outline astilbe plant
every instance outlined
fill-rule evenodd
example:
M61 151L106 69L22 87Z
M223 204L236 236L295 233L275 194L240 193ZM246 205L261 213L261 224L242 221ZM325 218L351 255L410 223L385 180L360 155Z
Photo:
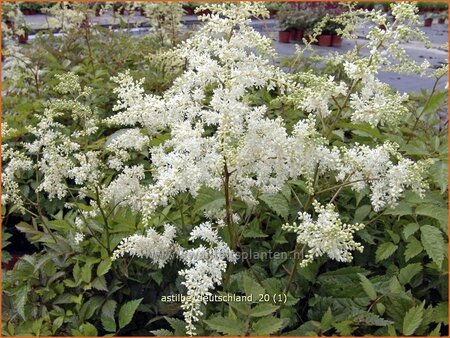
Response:
M395 205L407 188L422 194L428 186L422 178L430 161L415 162L402 156L394 143L388 142L372 147L355 143L331 145L330 137L339 119L389 125L394 124L407 112L402 95L390 92L375 77L377 67L385 62L380 49L386 38L397 40L407 34L408 26L400 23L383 33L373 30L369 35L369 45L375 51L365 58L355 54L346 61L340 58L350 82L337 82L333 77L310 74L288 74L270 62L275 56L271 41L249 26L251 17L267 17L268 13L263 4L209 4L210 14L202 17L204 24L195 35L176 48L173 55L185 62L185 70L162 96L145 94L141 80L135 81L129 72L114 77L118 101L114 109L116 113L103 122L89 103L90 88L80 86L77 76L71 73L60 76L56 91L66 98L50 101L37 126L28 129L34 138L20 154L4 145L3 202L16 204L25 213L15 175L34 166L41 178L36 189L56 198L72 197L66 208L77 208L77 201L89 201L91 210L79 210L74 238L78 243L91 234L88 218L102 214L106 231L111 231L107 217L119 207L128 207L142 215L144 224L149 224L158 211L182 193L188 193L195 198L201 189L208 188L223 193L225 207L210 211L199 225L193 225L189 240L201 244L184 248L177 240L177 229L174 224L166 224L162 233L155 229L123 239L116 249L107 248L113 259L120 259L125 255L148 258L161 269L172 259L179 259L187 267L179 272L188 295L182 305L189 335L196 334L195 323L202 317L201 305L216 286L222 284L222 273L226 271L228 263L236 263L244 223L234 213L235 202L244 202L252 209L262 196L276 196L291 179L305 181L306 200L300 202L298 221L282 227L297 234L297 251L307 250L303 265L322 255L344 263L350 261L354 250L362 251L364 247L354 239L355 232L363 228L363 224L349 224L340 220L337 199L341 189L369 190L374 211ZM282 102L294 104L299 111L298 118L290 127L281 117L272 117L266 105L252 103L252 95L263 90L273 93ZM101 148L95 144L97 129L105 124L118 129ZM414 18L413 5L404 3L394 5L398 20ZM64 130L64 123L75 123L80 129L69 135ZM148 154L147 160L139 164L134 161L136 154ZM335 191L330 201L322 198L324 192ZM163 134L170 135L157 142L152 142ZM294 272L300 262L295 260Z

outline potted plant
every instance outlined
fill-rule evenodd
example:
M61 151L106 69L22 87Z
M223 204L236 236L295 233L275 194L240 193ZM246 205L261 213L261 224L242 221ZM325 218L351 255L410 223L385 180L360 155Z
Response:
M299 11L297 15L296 16L294 25L295 25L296 32L295 39L301 42L303 38L307 29L312 26L313 20L311 16L308 16L308 13L304 11Z
M428 27L432 26L434 15L433 13L426 13L424 17L424 27Z
M327 47L331 46L332 40L332 36L329 32L323 31L322 34L318 36L318 45L320 46Z
M446 12L441 12L438 19L438 23L441 24L445 24L446 20L448 17L448 13Z
M333 21L330 21L327 26L327 28L329 31L331 35L331 46L336 47L340 47L342 44L342 38L338 33L339 30L344 28L343 25Z
M279 42L282 43L288 43L290 42L291 34L291 29L294 27L293 18L290 10L283 8L283 9L279 11L277 15L279 30Z

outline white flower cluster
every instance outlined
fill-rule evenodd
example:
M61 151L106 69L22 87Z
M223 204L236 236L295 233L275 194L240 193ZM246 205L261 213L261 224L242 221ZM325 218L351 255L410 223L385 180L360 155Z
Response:
M171 225L165 225L163 234L159 234L153 229L148 229L145 236L136 234L123 239L122 240L117 248L113 253L112 260L122 257L126 254L137 257L150 259L152 263L156 264L161 269L173 257L174 251L174 247L177 245L174 240L175 239L176 231L175 227Z
M342 160L339 165L336 179L345 182L353 182L349 184L354 190L359 191L369 185L371 192L371 199L372 205L375 211L379 211L388 205L395 206L404 191L408 188L410 188L422 196L428 185L422 178L433 161L425 161L415 162L404 158L398 153L396 145L388 142L384 144L371 149L368 145L360 145L356 144L354 147L342 150ZM398 163L393 163L393 159Z
M194 228L190 235L190 242L199 239L206 243L208 247L201 245L195 249L183 250L179 253L179 257L189 268L180 271L179 273L186 280L181 283L187 287L187 296L185 302L182 306L184 313L184 317L187 324L187 334L191 335L195 335L195 328L194 324L203 314L200 309L201 305L205 300L205 296L210 296L213 289L222 283L222 273L226 271L227 262L235 263L237 259L236 254L229 248L227 244L220 239L217 230L213 229L211 223L206 222Z
M22 195L18 183L15 179L15 175L33 168L33 164L31 160L22 153L10 147L6 144L2 144L2 162L3 166L2 179L2 194L1 199L3 204L13 204L20 212L24 213L25 209L23 203ZM5 139L13 130L9 129L6 123L3 123L2 128L2 138Z
M89 88L81 88L78 77L71 73L58 76L59 83L54 90L63 94L72 95L76 99L57 99L50 102L35 127L28 128L35 139L30 143L26 143L25 147L28 151L29 155L36 156L39 170L42 174L42 179L36 191L45 191L52 198L56 197L60 199L67 195L67 179L71 179L78 185L91 185L96 184L102 175L102 164L100 158L100 152L85 149L85 141L87 137L95 133L97 129L97 121L94 114L88 105L80 102L79 98L90 94ZM70 112L69 118L82 125L82 129L67 136L65 125L57 121L65 116L66 112Z
M339 82L335 81L334 76L321 76L309 72L307 73L297 74L298 80L302 85L299 90L294 91L295 98L298 108L299 108L309 113L316 113L320 118L324 118L330 115L331 113L330 105L332 104L332 99L346 94L348 90L347 86L343 81Z
M175 241L176 229L171 225L164 225L164 234L159 234L153 229L148 229L145 236L137 234L123 239L113 254L112 259L115 260L127 254L141 258L148 258L161 269L170 259L179 258L188 268L179 271L179 275L184 277L183 285L187 287L187 296L182 306L187 326L187 334L194 335L196 330L194 323L199 320L199 316L203 315L200 309L201 304L205 302L205 296L210 296L213 289L222 282L222 273L226 270L227 262L235 263L237 259L236 255L220 237L216 229L212 229L212 223L207 222L194 227L190 234L189 240L193 242L197 240L203 241L207 246L200 244L197 248L185 249L179 246Z
M105 146L112 154L108 159L108 165L110 168L120 171L123 167L125 162L130 159L130 150L138 151L142 151L145 147L149 141L149 138L141 133L139 129L122 129L111 135Z
M305 266L310 263L316 258L326 254L332 259L342 262L348 262L352 260L352 251L356 250L362 252L363 248L361 244L354 241L353 236L355 232L364 228L364 224L345 224L340 220L339 215L335 210L334 205L330 204L323 206L316 201L313 202L314 210L318 214L316 221L306 212L298 214L300 223L287 224L283 225L283 229L297 234L297 242L306 246L308 251L301 263L301 266Z

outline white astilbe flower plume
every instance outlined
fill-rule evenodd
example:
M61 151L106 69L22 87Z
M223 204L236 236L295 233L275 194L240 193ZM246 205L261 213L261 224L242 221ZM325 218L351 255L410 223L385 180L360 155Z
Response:
M173 256L175 251L173 247L177 244L174 241L176 233L175 227L171 225L164 225L164 230L163 234L160 234L153 229L148 229L145 235L133 235L122 240L117 248L113 253L112 258L114 260L127 254L131 256L135 256L141 258L147 258L151 260L151 262L157 265L161 269Z
M221 240L216 229L213 229L211 223L205 222L194 228L190 235L190 241L194 241L199 239L205 242L207 246L200 245L199 247L192 249L180 251L179 257L189 268L180 271L179 274L186 280L181 283L187 287L187 296L181 307L184 311L184 317L187 324L187 334L191 335L195 335L195 324L203 314L200 309L201 304L205 302L205 297L210 296L216 285L222 284L222 273L226 271L227 262L235 263L237 259L236 254L230 249L226 243Z
M335 211L335 207L331 204L324 206L320 205L317 201L313 201L314 211L318 214L317 220L313 220L310 214L303 212L298 214L300 223L287 224L283 225L283 229L297 234L297 242L306 246L308 250L304 260L303 259L300 266L306 266L316 258L325 254L332 259L342 262L348 262L352 260L352 251L356 250L362 252L363 248L361 244L354 241L353 236L355 232L364 228L364 224L345 224L340 220L338 212Z

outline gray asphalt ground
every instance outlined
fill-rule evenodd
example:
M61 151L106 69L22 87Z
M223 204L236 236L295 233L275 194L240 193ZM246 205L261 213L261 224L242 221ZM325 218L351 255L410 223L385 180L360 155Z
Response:
M448 59L448 49L444 49L442 45L448 42L448 23L444 24L438 24L436 19L431 27L424 27L420 28L426 33L432 44L432 48L426 49L419 41L411 41L403 46L408 52L412 59L421 62L426 58L431 63L433 67L437 67ZM429 78L412 75L401 75L385 72L381 72L379 75L380 80L389 84L401 92L417 92L423 89L430 89L435 81ZM277 19L269 19L267 20L255 20L252 24L256 29L265 35L271 37L275 48L279 55L283 57L289 57L294 55L295 49L295 43L289 43L287 44L278 42ZM325 47L313 46L316 52L322 55L335 52L344 53L354 48L355 44L363 45L368 42L365 38L368 27L365 27L358 32L359 39L355 40L344 40L341 47ZM147 19L136 12L124 19L131 25L135 25L141 28L136 31L136 34L144 34L149 26ZM35 30L44 29L48 26L44 15L33 15L25 17L31 28ZM100 17L92 17L92 22L105 26L116 26L120 21L110 13L106 13ZM199 22L196 16L183 16L183 22L186 29L196 28ZM447 79L442 79L438 86L443 89L447 83ZM364 48L361 53L369 53Z

